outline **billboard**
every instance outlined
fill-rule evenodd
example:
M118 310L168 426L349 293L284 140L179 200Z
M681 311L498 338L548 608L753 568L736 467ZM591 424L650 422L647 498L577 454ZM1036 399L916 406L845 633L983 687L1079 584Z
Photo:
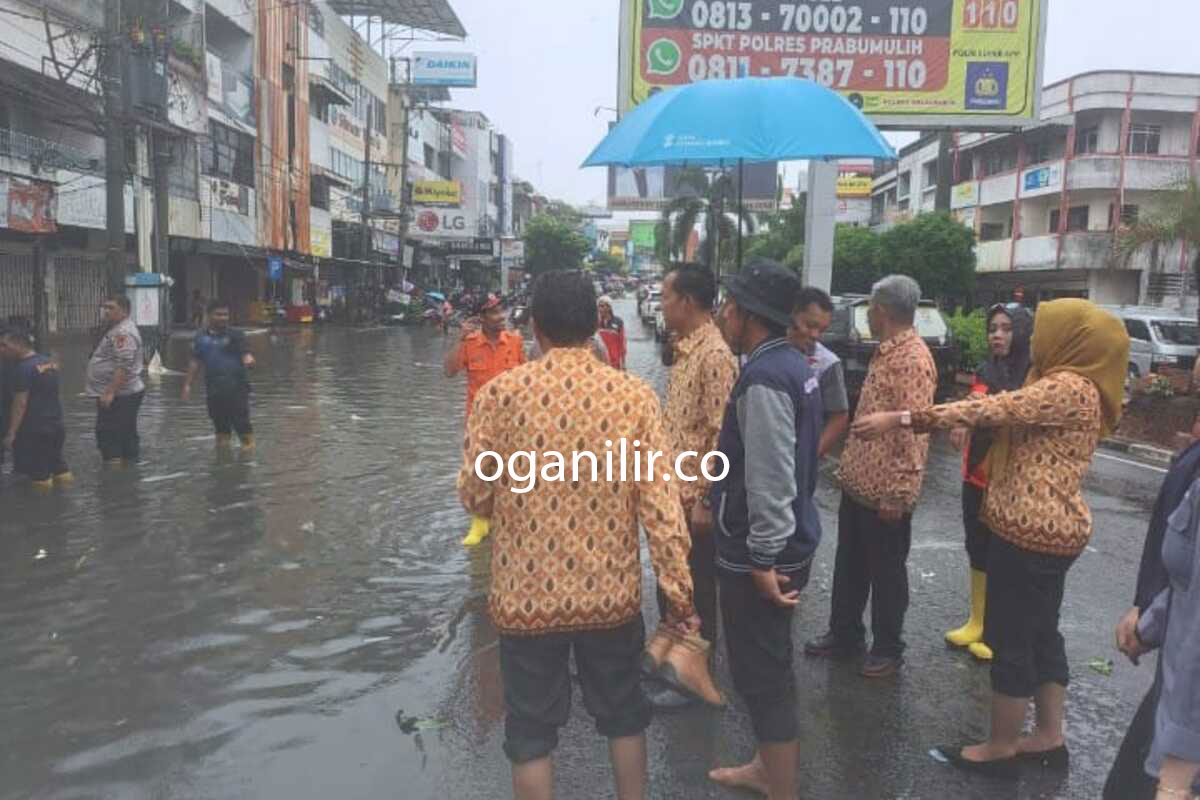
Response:
M629 228L629 239L639 252L651 252L655 250L658 221L631 221Z
M413 85L426 86L473 88L477 85L477 64L476 55L450 52L429 52L415 54L411 61L410 81Z
M411 232L420 236L444 238L473 238L477 232L477 221L469 209L451 209L436 207L414 205L413 209L415 229Z
M678 166L632 168L609 166L608 183L608 208L612 210L633 211L662 211L675 199L698 196L695 187L679 179L687 172L696 169ZM775 211L777 204L777 162L745 164L742 177L743 203L747 209L758 212ZM736 176L736 167L729 171Z
M447 206L457 207L461 205L462 197L461 184L457 181L415 181L413 184L412 201L416 205Z
M1047 0L859 0L855 2L754 0L731 3L717 0L622 0L622 18L619 105L623 113L647 99L654 90L703 80L743 77L795 76L813 80L840 92L882 126L908 128L948 125L989 128L1018 125L1037 118L1043 60Z
M870 197L873 186L873 165L840 165L836 186L836 197L841 198L857 198Z
M0 227L27 233L54 233L57 229L55 221L55 188L51 183L14 177L0 176Z

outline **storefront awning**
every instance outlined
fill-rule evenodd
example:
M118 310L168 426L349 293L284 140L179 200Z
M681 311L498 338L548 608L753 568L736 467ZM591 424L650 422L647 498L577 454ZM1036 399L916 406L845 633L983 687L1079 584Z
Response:
M447 0L328 0L327 5L336 13L348 16L366 16L379 18L386 23L463 38L467 35L463 25Z

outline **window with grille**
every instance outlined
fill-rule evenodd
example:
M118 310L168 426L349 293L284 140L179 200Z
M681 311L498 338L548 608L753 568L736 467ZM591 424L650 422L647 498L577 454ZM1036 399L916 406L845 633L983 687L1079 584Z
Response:
M205 175L223 178L247 186L254 186L254 138L210 119L209 126L209 142L202 146L202 170Z
M1161 135L1161 126L1153 125L1135 124L1130 127L1128 146L1128 153L1134 155L1158 155Z
M1090 154L1098 152L1098 137L1099 131L1098 127L1091 127L1079 130L1076 135L1075 146L1075 151L1076 155Z

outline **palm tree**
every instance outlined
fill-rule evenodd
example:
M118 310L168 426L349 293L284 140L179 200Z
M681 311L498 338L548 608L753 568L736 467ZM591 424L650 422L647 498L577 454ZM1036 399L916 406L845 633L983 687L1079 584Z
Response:
M1118 255L1126 261L1140 248L1147 245L1165 247L1177 244L1195 251L1191 271L1200 284L1200 184L1193 176L1185 183L1165 194L1166 199L1158 213L1147 217L1122 230L1118 235L1116 244ZM1200 321L1200 306L1197 312Z
M683 171L677 179L676 189L692 191L672 200L663 211L659 225L660 241L669 260L680 260L686 252L689 240L698 223L702 226L701 261L721 274L721 265L733 262L736 250L739 223L744 236L753 233L756 227L753 214L738 203L737 175L724 172L711 174L704 169L694 168Z

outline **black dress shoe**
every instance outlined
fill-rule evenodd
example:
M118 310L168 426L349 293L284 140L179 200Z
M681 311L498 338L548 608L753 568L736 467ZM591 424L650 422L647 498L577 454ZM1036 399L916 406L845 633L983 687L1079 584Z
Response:
M860 670L861 676L869 678L883 678L890 677L898 673L904 662L903 657L871 654L867 657Z
M1065 769L1069 767L1069 754L1067 746L1064 744L1056 748L1038 752L1027 752L1019 753L1018 756L1023 762L1037 764L1046 769Z
M847 660L862 654L865 650L865 643L861 641L854 643L847 643L838 639L833 632L827 632L821 636L806 643L804 650L807 655L815 657L824 657L839 660Z
M1019 776L1019 756L985 761L974 761L966 759L962 755L963 745L956 746L939 746L930 751L930 755L936 759L963 771L995 778L1010 780L1016 780Z

